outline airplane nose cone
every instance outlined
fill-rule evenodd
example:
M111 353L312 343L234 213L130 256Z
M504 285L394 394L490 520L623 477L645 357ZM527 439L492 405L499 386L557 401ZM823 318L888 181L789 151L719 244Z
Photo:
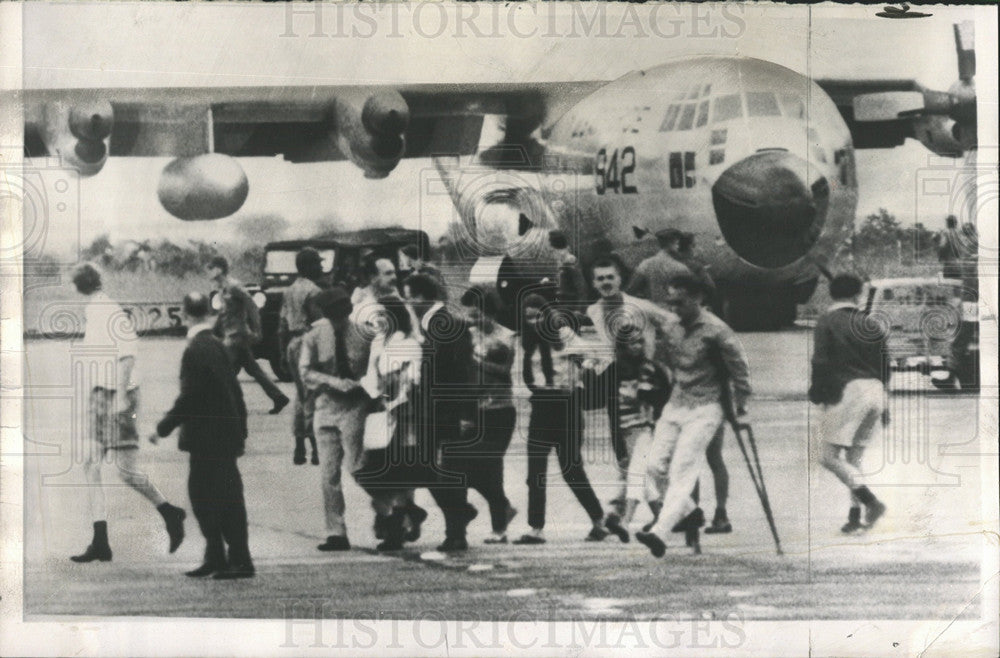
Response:
M756 153L734 164L721 175L712 188L713 204L721 231L727 242L741 258L754 265L771 268L784 266L794 262L806 254L818 238L826 217L830 191L828 181L804 160L789 152L776 150Z

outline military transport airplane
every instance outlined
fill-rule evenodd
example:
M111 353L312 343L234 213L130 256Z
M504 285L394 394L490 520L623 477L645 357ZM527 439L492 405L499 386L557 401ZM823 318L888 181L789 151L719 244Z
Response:
M914 137L936 154L958 157L976 147L975 57L971 22L954 26L960 78L947 92L929 91L913 80L815 80L771 62L741 57L693 57L634 72L609 82L316 87L31 90L24 92L27 156L57 155L84 175L97 175L109 156L174 156L162 172L158 192L163 207L182 220L211 220L235 214L248 196L248 182L238 158L281 155L293 163L350 160L372 178L387 178L402 158L432 158L460 215L470 258L504 255L530 262L548 229L562 228L583 260L613 248L635 259L652 241L636 244L636 236L670 226L692 233L719 286L725 314L734 325L788 324L794 319L795 305L810 298L819 276L852 229L858 190L854 149L893 148Z

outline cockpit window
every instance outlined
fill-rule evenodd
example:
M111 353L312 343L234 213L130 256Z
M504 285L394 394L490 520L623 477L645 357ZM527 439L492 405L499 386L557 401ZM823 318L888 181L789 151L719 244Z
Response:
M698 98L701 88L701 83L693 85L689 91L688 96L688 100L693 100Z
M773 93L769 92L747 92L748 115L752 117L757 116L780 116L777 102Z
M739 118L742 114L741 100L739 94L731 94L717 97L714 101L713 114L713 121L717 123Z
M781 94L781 105L785 115L790 118L797 119L805 119L805 106L802 100L798 95L792 94Z
M695 115L695 109L696 107L694 103L687 103L683 108L680 119L677 125L677 130L688 130L692 127Z
M696 126L699 127L706 125L708 119L709 105L709 101L705 100L700 103L698 107L698 113L696 122Z
M676 121L679 111L680 106L677 104L671 104L668 109L663 121L659 129L660 132L664 132L672 130Z

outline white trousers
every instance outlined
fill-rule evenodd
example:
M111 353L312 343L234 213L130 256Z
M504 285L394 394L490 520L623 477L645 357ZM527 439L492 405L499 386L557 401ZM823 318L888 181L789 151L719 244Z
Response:
M622 439L627 447L627 456L623 459L618 461L618 470L619 486L613 503L623 502L627 499L651 501L659 500L661 493L652 479L647 477L650 450L652 441L653 429L647 425L642 425L621 430Z
M697 505L690 496L705 463L706 449L724 419L721 404L715 403L689 408L668 403L656 425L648 462L648 477L654 482L666 480L667 484L661 512L652 532L666 539L675 525L693 511Z

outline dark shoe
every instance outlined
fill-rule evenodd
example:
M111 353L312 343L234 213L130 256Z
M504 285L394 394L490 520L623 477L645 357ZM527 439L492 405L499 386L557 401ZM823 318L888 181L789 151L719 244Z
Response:
M251 578L255 576L255 570L252 564L244 564L240 565L231 565L225 569L218 571L213 575L213 579L220 580L240 579Z
M444 542L437 547L437 550L441 552L453 552L464 551L468 549L468 545L467 540L463 537L457 537L453 538L446 538Z
M388 552L403 550L403 544L401 540L395 540L387 539L376 545L376 551L381 552Z
M840 531L844 534L853 534L861 530L863 530L866 526L858 521L848 521L841 527Z
M319 465L319 459L318 454L315 450L311 453L311 457L310 462L313 465Z
M602 528L593 527L586 537L585 536L584 541L590 542L594 542L603 541L607 537L609 533Z
M886 505L880 501L876 500L866 506L865 523L865 528L871 528L886 511Z
M174 506L171 506L165 510L163 514L166 527L169 537L169 553L174 553L181 544L185 538L184 523L186 516L185 510Z
M187 572L183 575L194 578L201 578L209 576L226 569L226 565L215 565L206 563L193 570Z
M302 465L306 463L305 449L296 449L293 454L293 465Z
M387 533L387 518L382 516L376 515L373 524L373 532L375 539L382 540L386 539Z
M705 534L726 534L732 532L732 524L727 520L720 520L716 519L704 530Z
M619 538L621 542L626 543L630 542L630 537L628 531L622 526L620 517L616 514L610 514L605 521L605 527Z
M520 538L513 540L512 544L517 545L538 545L546 543L546 539L542 537L534 536L536 535L524 534Z
M636 540L647 546L650 550L653 556L658 558L663 556L665 553L666 545L658 536L652 533L643 531L635 534Z
M406 509L405 514L410 524L410 529L407 530L403 538L407 542L415 542L421 537L421 527L423 523L428 517L428 512L423 508L414 504Z
M848 520L841 529L841 532L845 534L852 534L864 528L864 525L860 522L861 513L860 507L851 507L849 510Z
M71 560L78 563L86 563L94 561L108 562L112 560L112 552L109 546L97 546L90 544L83 554L69 557Z
M705 525L705 518L702 509L697 507L695 509L673 527L671 531L676 533L681 532L686 532L691 529L697 529Z
M340 536L330 535L325 542L317 546L318 550L326 552L339 551L348 551L351 547L349 540L346 536Z
M284 395L280 398L279 398L273 402L273 407L268 413L272 415L275 415L281 412L290 402L290 398Z

